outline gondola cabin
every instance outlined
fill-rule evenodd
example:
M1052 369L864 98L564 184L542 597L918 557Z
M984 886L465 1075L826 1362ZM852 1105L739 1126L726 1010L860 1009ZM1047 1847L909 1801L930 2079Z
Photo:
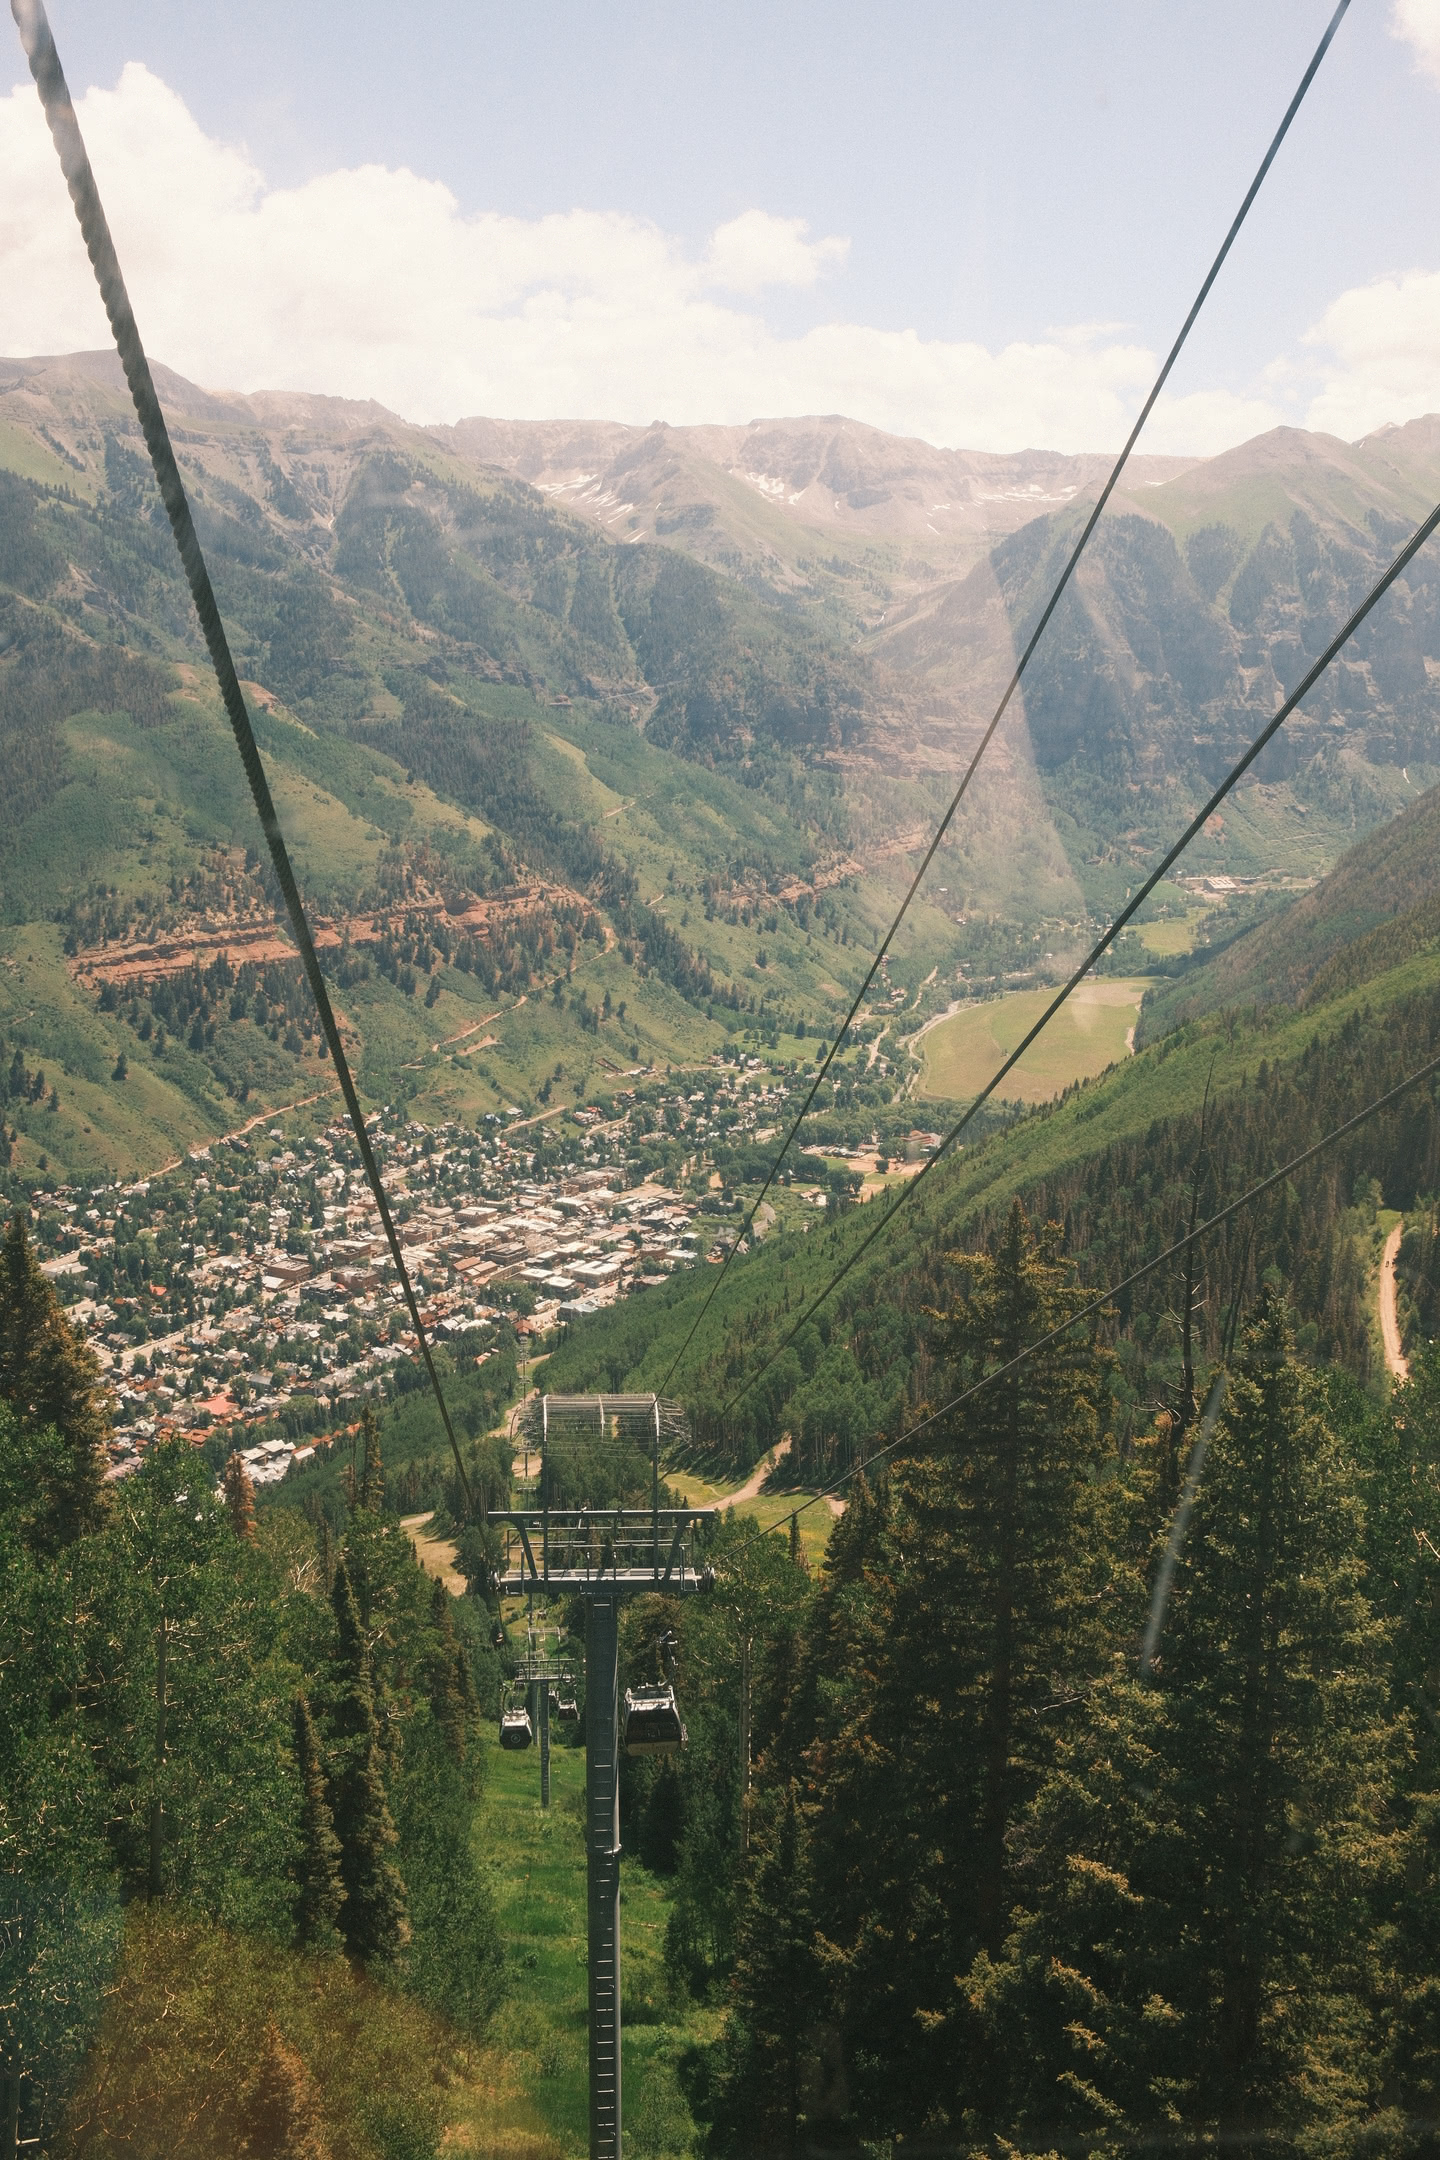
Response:
M532 1726L528 1708L518 1707L503 1710L500 1723L499 1742L502 1749L519 1751L531 1747L533 1737Z
M572 1692L559 1694L556 1703L556 1715L561 1723L577 1723L579 1718L578 1701Z
M622 1744L628 1755L642 1755L678 1752L686 1745L687 1735L677 1707L673 1688L666 1684L625 1691Z

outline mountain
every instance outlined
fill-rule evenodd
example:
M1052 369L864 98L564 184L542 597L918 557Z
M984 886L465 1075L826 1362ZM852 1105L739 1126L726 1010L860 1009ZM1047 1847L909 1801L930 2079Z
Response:
M156 375L310 903L334 952L369 1087L468 1110L535 1104L557 1064L577 1097L644 1060L685 1063L745 1028L777 1048L831 1029L910 876L1106 460L941 452L836 418L684 430L476 420L416 429L376 405L292 394L206 392L160 367ZM316 1077L302 1000L273 977L263 1034L193 983L245 949L261 967L271 908L235 763L116 361L84 354L0 362L0 737L9 783L0 847L0 1031L27 1063L72 1081L48 1150L59 1161L156 1161L232 1119L235 1099L303 1091ZM1040 951L1058 968L1133 881L1382 563L1440 470L1440 423L1420 422L1353 446L1283 430L1211 462L1140 461L1098 536L889 960L889 989L943 1010L962 966L984 976ZM1435 735L1436 584L1424 557L1194 852L1190 872L1263 892L1310 883L1440 771ZM148 996L103 997L188 972L183 1044ZM122 1102L107 1083L122 1058L136 1077ZM565 989L536 1008L563 952ZM445 1046L493 1034L473 1056Z
M1153 989L1146 997L1135 1035L1142 1045L1191 1020L1223 1008L1308 1003L1396 965L1434 944L1440 931L1440 788L1432 789L1351 850L1318 885L1224 945L1214 957L1183 969L1178 980ZM1217 940L1223 933L1223 911L1217 919Z
M1108 909L1176 831L1328 641L1440 492L1440 422L1429 418L1354 445L1280 429L1173 478L1118 494L1031 666L1011 733L1024 744L1069 857L1094 904ZM1321 873L1352 840L1440 776L1440 565L1430 549L1421 555L1269 750L1192 853L1192 868L1252 879ZM961 578L940 583L895 615L865 648L930 701L934 724L962 736L988 714L1075 536L1077 510L1034 520Z
M945 570L974 561L996 541L1036 515L1097 491L1113 462L1108 455L1029 451L1007 455L943 449L835 416L755 420L743 427L653 425L650 429L586 422L508 422L475 418L433 432L465 457L511 472L623 540L662 538L701 559L794 596L834 600L847 593L858 620L875 623L895 596L927 587ZM1157 482L1187 470L1193 459L1139 456L1136 479Z
M662 544L620 546L509 474L473 465L377 409L309 399L217 397L157 371L225 618L312 912L321 923L367 1088L471 1111L611 1088L630 1065L703 1057L743 1024L767 1038L824 1029L841 1003L934 809L929 794L862 753L892 693L847 634ZM58 1109L10 1114L20 1156L80 1169L152 1164L236 1120L235 1104L314 1091L317 1051L293 961L285 959L237 765L116 363L86 355L0 367L0 744L9 780L0 856L0 1034L28 1072L60 1079ZM940 908L918 911L904 953L921 975L937 966L954 931Z

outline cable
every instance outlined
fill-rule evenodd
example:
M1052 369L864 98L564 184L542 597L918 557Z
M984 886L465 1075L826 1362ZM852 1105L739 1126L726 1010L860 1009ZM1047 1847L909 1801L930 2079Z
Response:
M1192 1245L1242 1212L1378 1113L1390 1107L1421 1082L1440 1073L1440 1058L1438 1054L1231 1202L1162 1251L1080 1307L1001 1366L995 1368L914 1425L845 1470L834 1482L806 1498L791 1512L795 1518L834 1495L848 1481L947 1418L990 1387L1013 1374L1035 1356L1061 1339L1072 1328L1100 1314L1127 1290L1181 1255ZM739 1549L742 1556L753 1540L748 1537ZM758 1529L754 1538L772 1533Z
M759 1195L730 1248L692 1326L660 1385L664 1394L723 1281L731 1261L749 1231L875 977L1019 685L1195 323L1348 8L1349 0L1340 0L1136 420L1024 648L995 711L930 842L929 847L829 1049L825 1053L808 1094L767 1175Z
M798 1318L789 1333L739 1391L722 1406L722 1415L733 1409L791 1343L816 1309L823 1303L916 1192L975 1115L1101 957L1280 728L1440 524L1440 506L1436 505L1351 617L1240 758L1175 843L1107 929L1044 1012L957 1121L916 1176Z
M10 0L15 19L107 313L120 358L364 1166L398 1272L410 1317L469 1507L474 1500L335 1019L162 412L78 122L42 0Z
M1144 1680L1152 1676L1166 1613L1214 1429L1225 1392L1227 1376L1222 1369L1215 1377L1191 1454L1183 1489L1154 1585L1139 1661L1139 1675Z

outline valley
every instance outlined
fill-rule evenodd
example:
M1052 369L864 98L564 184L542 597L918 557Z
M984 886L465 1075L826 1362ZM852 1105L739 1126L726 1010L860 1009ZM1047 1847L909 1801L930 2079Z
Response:
M627 2139L646 2160L817 2151L1096 2150L1233 2135L1213 2020L1252 1914L1276 2152L1401 2151L1428 2087L1433 1954L1440 1157L1440 572L1425 554L953 1149L943 1139L1440 485L1440 422L1346 444L1282 429L1218 458L1137 460L773 1182L770 1174L1105 467L1103 458L940 452L836 417L699 429L471 420L426 429L339 399L213 393L157 371L456 1438L457 1464L432 1396L111 361L83 354L0 365L0 1181L12 1220L0 1261L0 1626L19 1742L0 1741L0 1850L46 1887L68 1868L90 1902L40 1894L40 1943L78 2006L62 2032L25 2010L26 2108L66 2154L187 2149L177 2126L208 2110L238 2153L569 2160L586 2145L582 1703L567 1702L542 1813L535 1754L498 1745L500 1714L529 1700L530 1600L502 1592L522 1402L599 1397L595 1431L547 1451L544 1509L575 1507L596 1580L620 1509L702 1506L691 1599L651 1574L620 1620L620 1684L675 1689L688 1743L620 1766ZM1135 1663L1208 1389L1227 1378L1159 1660ZM1271 1627L1263 1742L1238 1673L1251 1613ZM669 1403L664 1461L623 1433L617 1399ZM578 1672L582 1600L538 1601ZM1257 1793L1251 1843L1229 1829L1233 1793Z

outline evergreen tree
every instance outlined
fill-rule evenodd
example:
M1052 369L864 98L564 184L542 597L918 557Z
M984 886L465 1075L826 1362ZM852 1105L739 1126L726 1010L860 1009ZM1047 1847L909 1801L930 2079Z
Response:
M817 1925L837 1951L832 1966L861 2134L953 2137L968 2110L985 2104L986 2067L964 2026L961 1982L979 1950L1000 1951L1014 1894L1009 1832L1048 1768L1058 1710L1104 1668L1111 1633L1134 1618L1140 1586L1127 1587L1107 1548L1112 1491L1097 1478L1106 1448L1099 1413L1102 1362L1089 1336L1067 1336L976 1397L933 1449L896 1466L884 1550L874 1559L872 1591L855 1610L857 1676L845 1682L849 1719L810 1756ZM982 1377L1055 1327L1079 1301L1053 1227L1034 1238L1017 1204L992 1253L951 1256L966 1279L944 1322L958 1380Z
M234 1534L244 1543L251 1544L255 1542L254 1486L241 1454L235 1451L228 1458L225 1466L223 1484L225 1504Z
M863 1472L852 1484L844 1513L833 1523L816 1589L799 1630L790 1684L768 1757L768 1767L778 1779L807 1778L819 1789L829 1784L838 1742L842 1760L848 1751L845 1737L867 1712L871 1699L866 1675L872 1669L877 1641L874 1614L881 1592L875 1571L888 1553L891 1487L886 1478L873 1490ZM833 1850L828 1835L816 1858Z
M467 1743L467 1716L457 1668L459 1649L450 1610L450 1598L443 1582L436 1578L431 1593L430 1620L436 1643L428 1661L428 1691L432 1712L451 1754L457 1762L464 1762Z
M373 1408L367 1405L362 1420L363 1464L357 1498L360 1507L377 1514L382 1510L385 1492L385 1482L380 1442L379 1420Z
M53 1429L64 1443L64 1453L47 1464L44 1507L36 1510L36 1537L53 1548L67 1543L100 1520L103 1472L109 1423L98 1365L92 1353L76 1338L34 1256L23 1211L16 1210L0 1249L0 1400L10 1405L23 1429Z
M398 1957L409 1935L404 1886L390 1854L397 1841L386 1798L369 1654L344 1556L337 1563L332 1599L338 1634L333 1722L335 1745L329 1796L334 1825L341 1847L341 1875L346 1895L339 1923L349 1954L362 1963L386 1963Z
M341 1848L327 1800L317 1736L306 1697L297 1694L294 1706L294 1747L302 1788L302 1849L298 1863L298 1891L294 1910L298 1941L313 1950L332 1951L342 1946L336 1922L346 1895L341 1872Z
M790 2156L804 2148L807 2117L824 2107L820 1977L810 1893L807 1846L797 1784L788 1783L767 1836L759 1840L741 1902L730 2006L714 2109L715 2140L722 2150L753 2156Z
M1292 1359L1284 1306L1267 1294L1251 1327L1208 1458L1153 1689L1118 1676L1085 1705L1017 1838L1017 1889L1026 1910L1000 1962L978 1961L969 1991L983 2005L988 2047L1009 2081L991 2122L1021 2143L1072 2141L1100 2151L1161 2136L1291 2154L1319 2141L1344 2151L1375 2130L1385 2059L1376 2015L1388 1952L1380 1915L1396 1845L1387 1809L1399 1752L1386 1698L1386 1632L1363 1595L1364 1525L1359 1475L1324 1419L1319 1387Z

